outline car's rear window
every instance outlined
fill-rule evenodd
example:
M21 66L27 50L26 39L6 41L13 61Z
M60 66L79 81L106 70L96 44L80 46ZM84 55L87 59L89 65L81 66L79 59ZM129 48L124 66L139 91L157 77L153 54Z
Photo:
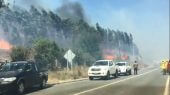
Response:
M98 62L97 62L93 65L96 66L108 66L108 61L100 61Z
M120 66L124 66L126 64L124 63L117 63L116 65Z

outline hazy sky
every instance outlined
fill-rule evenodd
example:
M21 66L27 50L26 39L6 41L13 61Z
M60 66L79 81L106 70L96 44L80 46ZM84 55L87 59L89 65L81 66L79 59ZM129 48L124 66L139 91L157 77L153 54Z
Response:
M125 31L133 34L135 43L136 43L139 48L140 52L145 59L159 60L163 58L168 58L169 36L169 0L68 0L71 1L76 1L81 3L85 11L86 15L90 21L93 26L97 22L102 26L106 28L111 28L117 30L117 29ZM37 4L47 8L53 10L60 6L62 2L67 1L65 0L16 0L16 2L30 1L25 5L22 6L27 7L26 5L29 4Z

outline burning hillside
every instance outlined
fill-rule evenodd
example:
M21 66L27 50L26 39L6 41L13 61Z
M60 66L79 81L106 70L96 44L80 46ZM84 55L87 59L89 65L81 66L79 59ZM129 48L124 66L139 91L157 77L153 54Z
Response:
M122 54L119 54L119 52L117 50L109 49L104 49L103 52L103 58L109 60L117 60L115 59L128 60L129 59L129 55L126 53L122 51L120 52ZM120 55L120 59L119 57Z
M115 55L117 55L114 50L109 49L105 49L104 51L103 49L103 55L104 59L111 60L115 60L117 56Z
M8 42L3 39L0 39L0 48L1 50L5 50L9 51L12 47L12 45Z
M99 23L96 23L96 27L89 24L84 11L85 11L79 2L69 2L64 4L60 6L62 7L56 8L57 12L51 11L49 11L43 8L37 8L36 6L32 6L27 10L24 9L19 7L5 8L2 11L0 15L0 38L0 50L4 50L9 51L12 47L12 45L18 46L31 47L36 40L40 38L49 39L50 41L54 41L61 48L62 52L63 52L69 48L72 48L73 52L75 52L77 56L75 59L77 62L75 63L92 63L97 59L103 58L106 59L110 59L114 60L118 59L118 56L122 55L126 52L128 55L132 55L133 52L135 52L135 55L139 55L138 49L134 42L133 43L133 38L132 34L118 30L110 29L106 29L102 27ZM4 39L1 38L8 38L8 42ZM111 50L104 50L108 48ZM133 51L132 47L134 47ZM61 56L63 55L58 55Z

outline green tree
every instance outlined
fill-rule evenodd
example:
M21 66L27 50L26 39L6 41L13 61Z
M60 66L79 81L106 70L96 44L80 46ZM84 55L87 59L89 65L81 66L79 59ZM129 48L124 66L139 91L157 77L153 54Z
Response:
M50 68L51 69L55 69L53 68L55 64L55 60L58 59L58 61L61 57L60 58L61 54L60 50L57 44L56 43L49 40L43 39L38 39L40 40L36 40L34 44L34 49L35 53L34 58L36 62L40 63L44 66L48 66L49 64Z
M5 0L0 0L0 8L7 7L9 6L9 3L5 4Z
M76 55L74 60L76 64L77 62L77 65L83 65L88 66L92 65L95 61L95 58L93 57L88 53L86 53L78 49L74 51L76 52L75 53Z
M30 49L28 48L26 48L22 46L16 46L18 47L14 47L13 46L12 51L10 54L11 60L14 61L25 61L29 59Z
M4 0L0 0L0 8L4 7Z

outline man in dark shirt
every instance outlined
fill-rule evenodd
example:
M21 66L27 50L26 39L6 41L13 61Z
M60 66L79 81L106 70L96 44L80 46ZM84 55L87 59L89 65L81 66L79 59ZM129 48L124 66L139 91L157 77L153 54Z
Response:
M133 66L134 70L134 75L137 75L138 73L138 65L136 60Z

